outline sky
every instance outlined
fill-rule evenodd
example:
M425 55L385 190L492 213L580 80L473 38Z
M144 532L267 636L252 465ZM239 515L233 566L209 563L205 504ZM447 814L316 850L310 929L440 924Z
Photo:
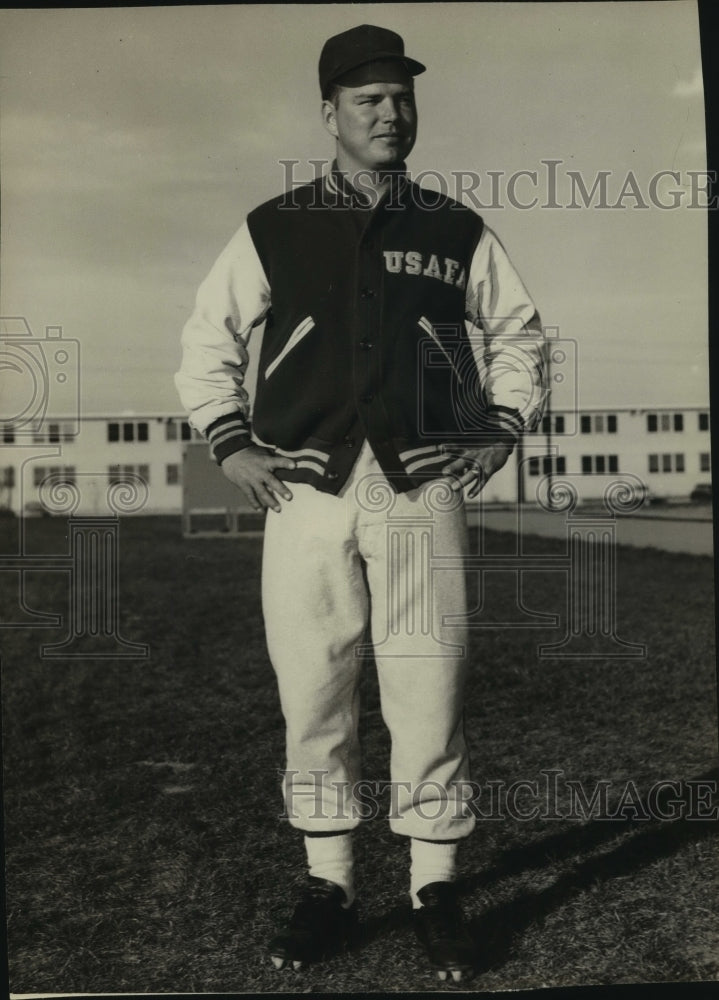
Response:
M563 342L553 402L556 408L687 406L708 404L706 218L688 172L706 170L700 53L696 6L691 0L631 3L566 3L254 5L3 10L0 14L0 80L1 316L25 316L37 339L52 325L80 344L80 389L83 413L181 411L172 376L180 364L180 332L193 307L196 288L249 210L287 187L284 160L298 160L297 181L313 176L309 160L333 157L332 143L321 123L316 61L329 35L366 21L401 32L407 53L429 67L416 81L420 135L407 167L430 188L442 183L454 195L459 171L479 178L480 213L503 242L538 306L544 324ZM605 171L609 208L566 207L571 201L570 171L578 171L589 191L599 171ZM548 208L547 160L558 160L555 208ZM677 171L679 178L665 177L651 197L651 180L661 171ZM623 194L630 172L639 197ZM508 180L515 175L515 199L510 198Z

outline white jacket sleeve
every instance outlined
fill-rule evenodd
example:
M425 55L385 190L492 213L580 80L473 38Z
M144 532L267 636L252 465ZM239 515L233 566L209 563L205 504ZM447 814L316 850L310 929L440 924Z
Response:
M546 344L539 315L530 296L501 243L491 229L485 227L472 260L467 287L467 328L489 413L505 430L516 438L522 431L534 429L541 418L545 401Z
M249 397L244 385L248 359L248 345L252 328L263 320L270 306L270 288L246 222L233 237L213 266L197 293L194 311L182 331L182 364L174 379L183 405L188 412L191 425L204 434L219 418L234 414L233 426L236 432L249 436Z

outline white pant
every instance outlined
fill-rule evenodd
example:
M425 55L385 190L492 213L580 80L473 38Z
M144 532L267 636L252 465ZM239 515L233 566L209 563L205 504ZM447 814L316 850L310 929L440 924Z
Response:
M467 803L468 760L463 730L463 692L466 669L466 628L445 622L446 615L462 615L466 607L465 579L461 561L467 549L466 518L461 494L450 494L446 481L437 480L409 493L396 495L391 489L366 443L340 496L325 495L305 484L289 484L294 499L282 502L282 512L268 511L264 543L262 594L268 649L277 677L286 730L287 761L284 788L286 813L293 826L309 832L354 829L364 812L353 787L359 779L358 685L367 626L370 622L380 690L382 714L391 736L391 794L386 801L392 830L406 836L440 840L467 836L475 822ZM448 568L431 567L436 556L455 556Z

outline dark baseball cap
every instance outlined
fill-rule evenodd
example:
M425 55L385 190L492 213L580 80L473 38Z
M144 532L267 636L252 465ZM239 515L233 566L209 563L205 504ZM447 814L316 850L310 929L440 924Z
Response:
M389 64L395 67L399 64L409 76L415 76L425 71L426 67L421 63L404 55L404 43L402 37L394 31L373 25L364 24L343 32L328 39L323 46L319 62L319 79L322 96L326 97L330 84L337 83L353 70L376 63L378 73L382 71L382 76L387 76L386 70ZM352 85L349 81L351 77L347 76L348 85Z

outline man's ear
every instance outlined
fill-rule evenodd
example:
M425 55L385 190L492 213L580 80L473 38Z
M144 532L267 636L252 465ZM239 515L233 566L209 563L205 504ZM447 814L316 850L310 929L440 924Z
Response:
M336 109L333 103L329 100L323 100L321 111L324 126L330 134L336 138L338 137L338 133L336 119Z

